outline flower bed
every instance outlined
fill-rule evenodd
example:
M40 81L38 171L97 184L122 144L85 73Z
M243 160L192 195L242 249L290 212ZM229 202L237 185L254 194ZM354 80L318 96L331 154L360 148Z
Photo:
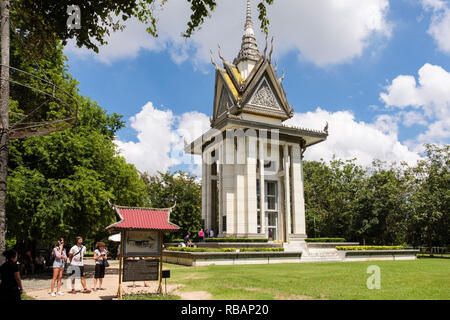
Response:
M203 248L183 247L170 247L166 249L166 250L178 252L236 252L236 248Z
M336 248L337 250L348 251L355 251L374 250L400 250L404 249L404 246L337 246Z
M242 248L241 247L240 252L284 252L284 248Z
M344 238L308 238L304 240L307 242L344 242L347 240Z
M229 237L231 238L207 238L203 240L206 242L219 242L238 243L259 243L268 242L268 239L266 238L262 239L258 239L238 238L233 238Z

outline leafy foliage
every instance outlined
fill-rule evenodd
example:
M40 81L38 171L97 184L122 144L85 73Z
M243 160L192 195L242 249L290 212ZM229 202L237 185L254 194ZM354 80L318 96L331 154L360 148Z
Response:
M309 242L344 242L347 241L343 238L308 238L304 241Z
M337 246L336 248L337 250L346 251L356 251L375 250L400 250L404 249L404 246Z
M147 173L142 176L146 186L146 192L152 208L167 208L176 205L172 211L170 217L170 221L180 227L180 231L168 236L174 238L184 237L186 234L190 234L192 239L196 236L198 231L202 228L201 217L201 185L196 179L196 177L184 172L178 171L172 173L168 172L150 176Z
M170 251L181 252L236 252L237 249L235 248L203 248L185 247L170 247L166 249Z
M284 252L284 248L242 248L241 247L240 252Z
M268 242L268 239L256 239L238 238L229 237L225 238L208 238L204 239L206 243L207 242L222 242L237 243L241 242L250 243L263 243Z
M387 165L379 161L374 161L371 167L364 169L352 161L331 160L329 164L323 162L304 162L305 199L307 232L309 236L341 236L350 241L357 241L364 244L408 244L413 245L444 246L450 243L450 171L450 146L426 145L426 158L414 166L409 166L404 163Z
M125 29L123 22L131 18L136 18L147 26L147 32L154 37L158 37L157 24L157 19L154 13L157 7L163 7L167 0L156 1L152 0L93 1L73 0L48 0L44 1L26 0L13 0L11 4L11 12L13 27L27 45L27 51L32 56L39 56L43 51L52 50L53 41L61 40L64 46L69 39L75 39L77 46L88 48L98 53L99 46L107 44L107 37L112 32ZM187 23L187 29L182 35L188 39L204 22L206 18L210 17L218 2L217 0L184 0L189 3L192 13ZM67 7L75 4L80 8L81 18L81 29L67 28ZM267 33L269 23L265 3L271 5L274 0L262 0L258 6L261 23L261 29Z
M50 57L41 59L38 64L46 65L46 73L57 83L68 90L77 100L80 107L77 124L70 129L45 136L32 137L24 140L15 140L10 142L9 151L9 173L6 208L7 212L8 235L10 239L51 241L62 236L70 238L81 235L85 238L102 237L107 236L103 228L115 221L115 216L108 204L108 200L123 205L143 205L145 201L145 187L135 167L129 164L117 153L114 142L115 133L125 125L118 114L109 115L94 102L78 94L77 84L67 71L61 46L54 46ZM11 93L12 105L22 109L22 92L18 90ZM24 51L16 50L13 55L19 61Z

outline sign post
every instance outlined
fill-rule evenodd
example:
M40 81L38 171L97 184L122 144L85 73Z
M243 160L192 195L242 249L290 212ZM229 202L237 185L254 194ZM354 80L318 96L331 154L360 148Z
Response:
M122 273L123 255L123 240L124 238L122 230L120 234L121 236L120 248L119 257L119 279L118 296L119 300L122 300Z
M163 232L175 232L179 230L179 227L169 222L170 212L174 207L165 209L136 208L112 206L120 220L109 227L105 228L110 231L120 231L121 238L120 243L119 272L119 277L118 296L119 300L123 300L123 291L122 282L133 281L152 281L159 280L157 294L163 294L162 286L163 270ZM142 260L136 260L133 258L142 258Z

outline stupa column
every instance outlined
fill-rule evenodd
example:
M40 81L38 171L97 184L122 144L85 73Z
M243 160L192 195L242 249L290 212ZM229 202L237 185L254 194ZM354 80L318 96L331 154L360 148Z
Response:
M234 169L235 165L234 156L234 143L233 139L225 139L224 142L223 157L224 155L223 174L223 196L222 202L223 214L226 218L226 234L231 235L235 233L235 188Z
M256 130L248 130L246 136L247 146L246 151L247 149L246 180L247 184L246 188L247 194L247 234L257 234L257 205L256 182L256 153L257 145Z
M215 230L215 234L214 232L215 237L219 237L217 236L222 233L223 227L223 204L222 206L223 200L223 158L224 160L223 153L223 147L222 143L221 143L218 148L218 152L219 158L217 169L218 180L218 204L219 202L218 209L219 207L218 218L219 220L217 226L218 230Z
M261 229L260 233L263 234L267 233L266 232L265 220L265 172L264 167L265 163L264 154L264 142L266 139L261 137L261 129L259 132L259 170L260 192L260 221Z
M290 187L290 170L289 151L289 147L286 143L283 147L284 170L284 179L285 201L285 207L284 205L285 210L284 215L285 213L286 228L285 233L286 231L286 241L289 241L289 236L291 233L291 210Z
M293 213L294 234L299 235L306 236L305 213L304 191L303 178L303 166L302 162L301 149L299 145L294 145L292 148L292 180L293 178L292 185L293 188L292 193L293 209Z
M207 165L206 154L207 153L203 152L202 157L202 220L204 220L204 224L202 227L206 227L207 205L207 186L206 188L207 182Z
M235 186L236 205L235 216L236 228L235 233L239 236L245 236L247 232L246 224L247 220L246 203L246 141L245 136L243 131L237 130L236 129L237 145L235 167Z
M207 152L207 163L206 174L207 172L206 180L207 202L205 226L205 228L209 230L211 228L212 204L212 192L211 169L212 163L211 152L212 151L207 149L206 154Z

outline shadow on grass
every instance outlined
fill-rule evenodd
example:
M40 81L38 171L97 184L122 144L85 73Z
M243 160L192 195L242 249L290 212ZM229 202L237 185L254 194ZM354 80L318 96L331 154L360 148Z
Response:
M171 294L166 295L162 295L154 293L150 293L146 294L139 294L125 295L123 296L123 300L181 300L181 297L180 297L176 295L169 295Z

